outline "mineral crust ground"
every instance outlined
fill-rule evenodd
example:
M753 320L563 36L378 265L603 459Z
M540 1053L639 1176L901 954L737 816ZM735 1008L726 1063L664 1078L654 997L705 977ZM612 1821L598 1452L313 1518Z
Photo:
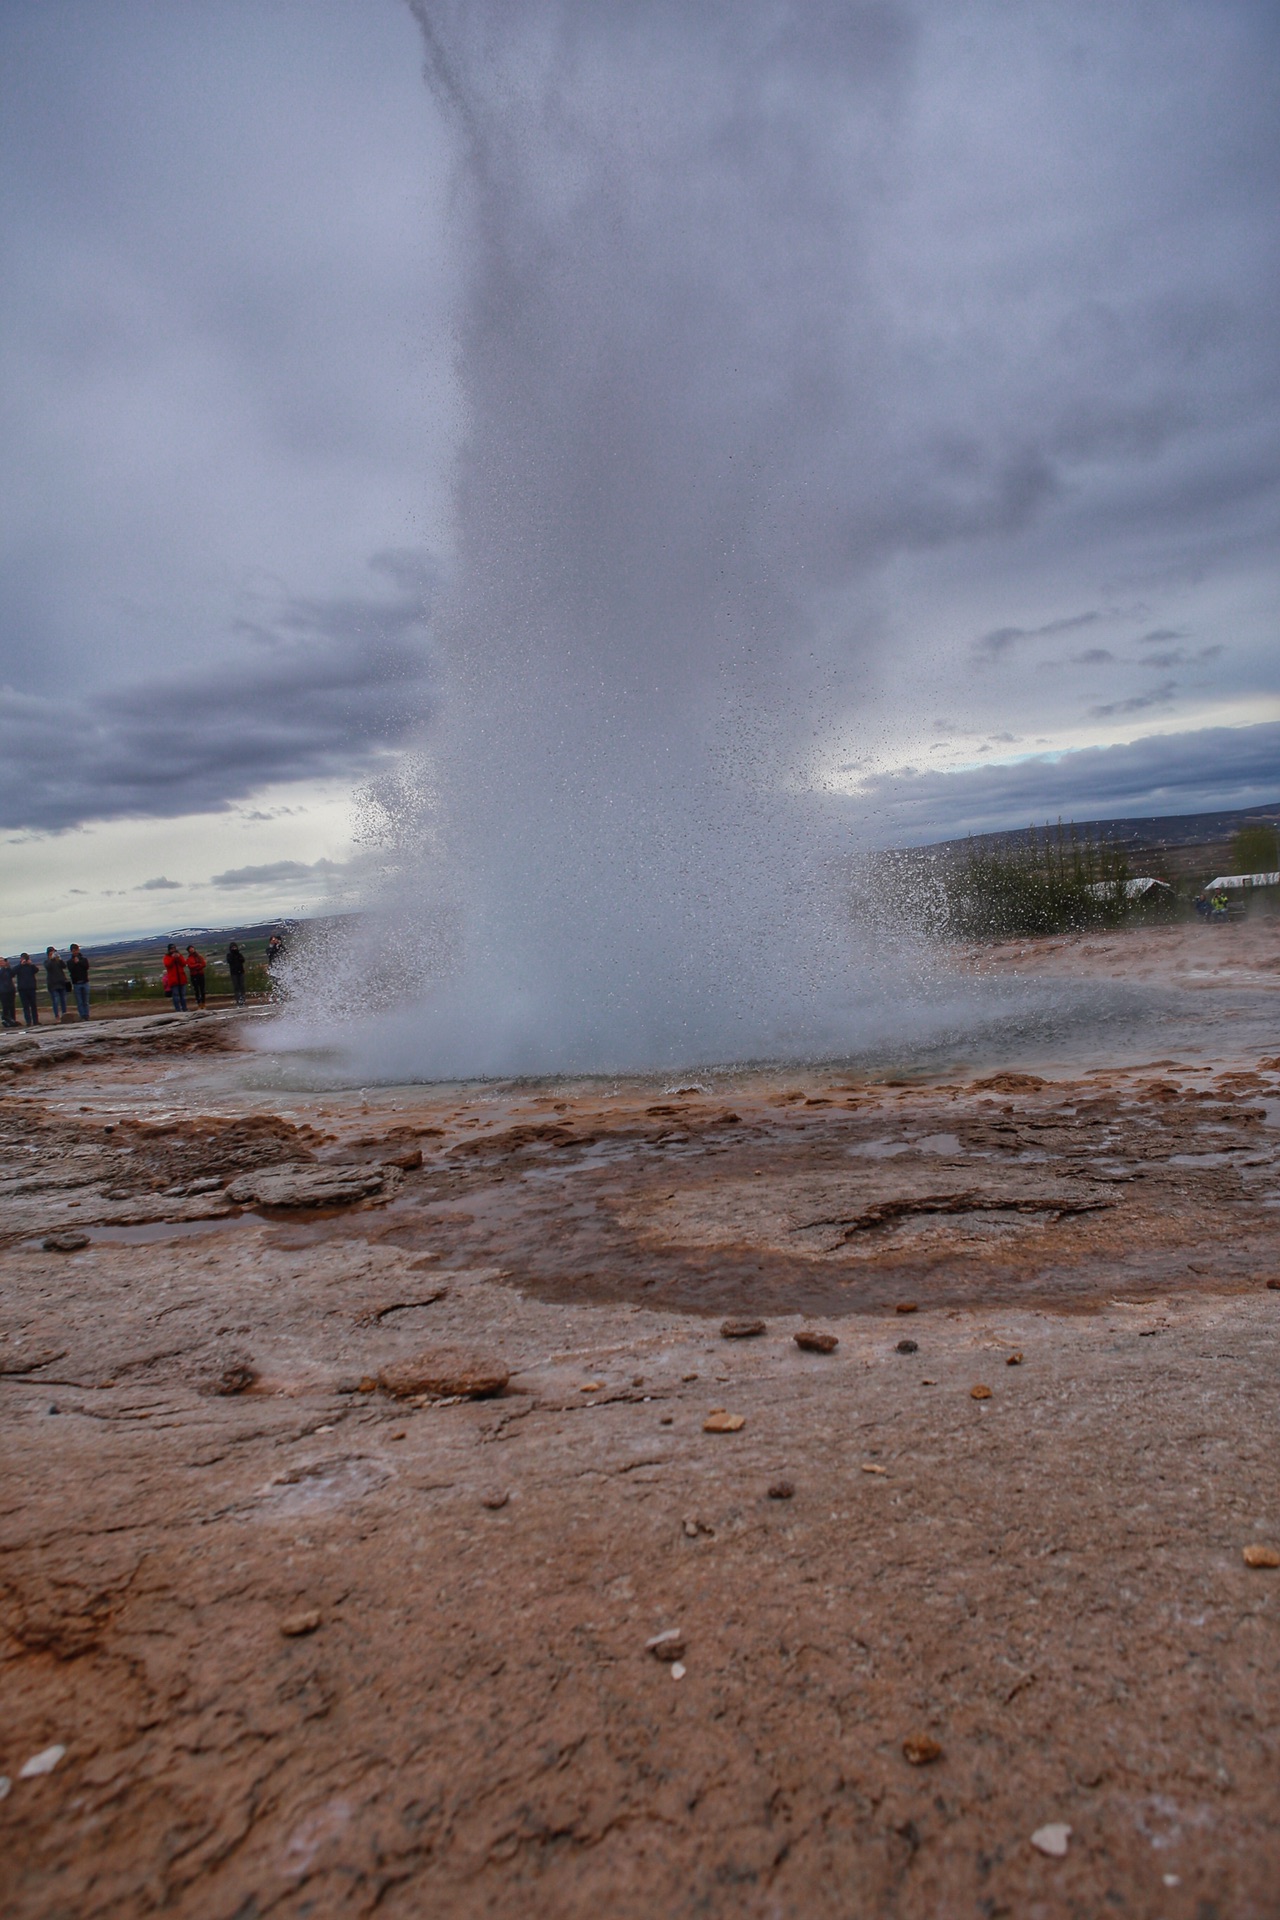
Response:
M4 1712L0 1730L0 1907L15 1920L389 1916L982 1920L1127 1915L1178 1920L1270 1920L1279 1910L1280 1552L1276 1379L1280 1285L1280 942L1266 926L1007 948L983 964L1045 977L1161 980L1188 1002L1159 1057L971 1064L899 1075L825 1068L633 1081L299 1092L265 1070L271 1015L97 1020L0 1045L0 1571ZM723 1338L724 1320L764 1320L764 1332Z

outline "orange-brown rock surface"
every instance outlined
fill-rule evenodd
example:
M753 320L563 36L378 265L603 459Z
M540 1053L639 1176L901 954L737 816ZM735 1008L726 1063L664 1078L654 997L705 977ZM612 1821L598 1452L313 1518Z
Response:
M186 1052L166 1022L11 1045L40 1070L0 1078L0 1402L3 1679L0 1905L19 1920L59 1916L599 1916L1146 1916L1259 1920L1276 1912L1275 1780L1280 1731L1280 1488L1275 1465L1280 1255L1280 1056L1235 1048L1085 1072L1038 1061L885 1081L836 1071L711 1077L713 1093L667 1094L658 1083L269 1095L223 1016ZM233 1182L262 1168L364 1170L393 1166L396 1180L334 1205L235 1204ZM507 1381L499 1398L465 1398L465 1371ZM755 1338L722 1339L724 1317L766 1322ZM1063 1853L1031 1841L1068 1828Z

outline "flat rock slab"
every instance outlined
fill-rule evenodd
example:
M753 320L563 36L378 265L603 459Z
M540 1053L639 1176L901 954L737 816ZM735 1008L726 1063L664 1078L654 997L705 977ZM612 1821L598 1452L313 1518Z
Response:
M351 1204L379 1193L385 1184L386 1174L379 1168L321 1167L287 1164L253 1171L239 1176L226 1187L226 1197L236 1204L281 1207L316 1207Z
M378 1376L378 1387L395 1398L412 1398L423 1395L451 1398L480 1399L495 1397L504 1391L510 1378L509 1370L499 1364L450 1355L430 1354L397 1363L382 1370Z

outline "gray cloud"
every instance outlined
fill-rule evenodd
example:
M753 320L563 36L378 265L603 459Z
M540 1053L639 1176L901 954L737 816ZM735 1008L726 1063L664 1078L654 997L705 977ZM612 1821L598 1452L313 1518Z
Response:
M180 678L169 662L152 679L118 687L92 701L25 694L0 687L0 823L56 831L88 819L220 811L269 782L362 774L420 726L428 705L427 597L431 578L423 562L399 554L392 569L381 555L373 563L397 582L396 596L288 597L237 626L250 643L236 648L228 637L226 658L192 662Z
M878 844L917 844L979 832L1018 828L1050 820L1169 814L1270 804L1280 799L1280 721L1241 728L1214 728L1148 737L1113 747L1081 749L1054 757L1036 756L1013 763L952 772L918 771L879 775L867 782L854 805Z
M997 661L1019 643L1029 640L1054 636L1094 624L1103 616L1096 610L1048 622L1033 628L1009 626L998 628L982 636L973 643L973 653L980 662L988 664Z
M1170 680L1150 691L1127 698L1093 706L1089 710L1090 716L1097 719L1109 719L1121 715L1140 713L1154 709L1167 708L1172 702L1177 690L1176 683Z
M173 881L164 876L158 876L143 883L135 890L140 891L148 891L181 890L182 883Z
M212 885L226 889L237 889L245 887L280 886L300 881L321 880L342 870L341 863L321 859L313 863L304 863L293 860L285 860L233 869L212 876Z

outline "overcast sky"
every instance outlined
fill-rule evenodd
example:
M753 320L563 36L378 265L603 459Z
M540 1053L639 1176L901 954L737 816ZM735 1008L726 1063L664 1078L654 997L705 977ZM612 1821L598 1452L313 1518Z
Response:
M420 24L398 0L219 0L218 6L4 0L0 15L0 829L0 938L8 947L266 916L341 898L364 786L431 722L433 612L456 555L450 478L468 416L454 368L466 249L454 169L456 132L423 82ZM850 538L819 584L825 643L851 661L812 768L886 844L1052 817L1244 806L1280 798L1276 519L1280 493L1280 277L1277 273L1280 13L1260 0L874 5L780 3L758 56L762 95L796 43L850 78L851 319ZM601 4L592 13L597 57L616 18L622 75L637 31L663 32L666 4ZM578 9L527 0L521 31L564 36ZM853 64L875 56L863 109Z

